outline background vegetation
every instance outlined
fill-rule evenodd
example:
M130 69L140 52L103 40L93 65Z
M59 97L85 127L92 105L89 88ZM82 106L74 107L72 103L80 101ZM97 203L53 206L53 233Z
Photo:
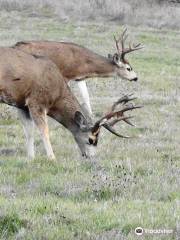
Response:
M69 132L50 119L51 139L58 163L53 163L45 158L45 152L37 131L36 142L37 158L32 161L26 160L25 141L21 125L17 119L15 109L2 105L0 107L0 235L0 239L86 239L91 240L118 239L126 239L130 240L139 239L134 233L134 229L138 226L150 229L165 228L175 230L172 235L146 235L140 239L180 239L180 226L179 222L180 210L179 206L180 194L179 188L180 184L179 178L180 142L179 126L180 118L180 78L180 37L178 16L179 12L178 4L150 1L63 1L19 1L0 1L0 38L1 46L9 46L20 40L37 39L62 40L77 42L101 54L106 55L115 51L113 35L121 32L124 27L128 27L130 38L137 42L141 41L146 48L129 56L129 61L139 75L139 82L131 83L118 79L93 79L87 81L90 92L94 115L95 119L122 94L133 92L138 98L136 102L145 105L143 109L137 111L135 120L137 127L133 129L121 124L117 127L119 131L137 137L129 140L118 139L103 130L97 151L98 155L94 163L82 160L78 153L77 148ZM72 88L76 95L80 99L77 86L72 82Z
M46 16L52 17L52 15L56 17L62 21L72 21L93 20L104 21L121 22L121 24L129 24L135 26L142 26L142 25L151 27L160 28L167 27L175 29L179 29L180 9L180 0L70 0L30 0L32 1L24 0L0 0L0 9L10 12L12 11L23 12L32 16Z

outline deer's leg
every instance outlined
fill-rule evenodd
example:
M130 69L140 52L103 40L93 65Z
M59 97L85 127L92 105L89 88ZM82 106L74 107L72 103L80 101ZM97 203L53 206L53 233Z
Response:
M34 147L34 123L29 113L29 112L19 109L18 110L18 114L20 119L23 126L24 131L26 139L27 153L28 157L30 158L34 158L35 154Z
M32 107L31 104L28 104L29 109L31 116L40 132L45 148L48 158L52 159L53 160L55 159L55 155L54 155L52 147L50 142L49 135L49 131L48 127L47 118L46 109L34 104Z
M83 100L86 105L87 109L90 114L91 116L92 114L92 110L91 108L89 95L86 83L85 81L78 81L78 85L82 96Z

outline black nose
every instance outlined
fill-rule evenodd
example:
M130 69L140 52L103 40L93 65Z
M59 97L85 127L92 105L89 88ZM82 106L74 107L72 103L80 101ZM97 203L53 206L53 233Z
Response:
M138 80L137 76L136 78L133 78L132 81L137 81Z

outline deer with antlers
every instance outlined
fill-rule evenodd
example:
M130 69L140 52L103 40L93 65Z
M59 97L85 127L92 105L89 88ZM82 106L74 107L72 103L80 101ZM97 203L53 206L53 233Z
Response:
M34 122L41 134L48 157L52 159L55 159L49 137L49 133L47 121L47 116L49 116L60 123L71 132L83 156L87 157L91 157L91 150L97 145L100 129L104 127L117 136L124 137L115 131L113 127L116 123L123 120L130 124L129 117L124 114L125 112L141 107L127 103L135 98L131 96L124 96L115 103L107 114L93 124L91 119L87 117L85 112L81 107L76 98L75 98L56 65L50 60L46 58L34 56L13 48L1 47L0 50L0 102L13 106L21 110L24 119L26 119L26 123L24 126L25 133L27 140L27 146L28 156L32 158L34 157L34 146L29 129ZM116 110L117 106L121 104L121 109Z
M117 52L113 55L109 54L108 57L101 56L86 48L73 43L64 42L44 41L29 41L17 42L13 47L24 51L28 53L40 56L45 56L52 60L56 64L64 78L67 82L73 80L78 82L79 88L85 104L90 114L92 114L88 91L84 79L96 77L106 77L119 76L120 78L132 81L137 81L138 79L137 74L133 70L131 66L125 57L125 55L136 50L142 49L141 48L140 44L134 45L129 45L128 49L125 46L125 42L128 36L127 34L127 30L126 28L117 40L114 36Z

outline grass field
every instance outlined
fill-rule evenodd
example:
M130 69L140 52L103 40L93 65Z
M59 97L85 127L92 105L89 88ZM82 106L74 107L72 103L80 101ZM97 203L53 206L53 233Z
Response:
M100 116L113 101L123 94L133 92L138 98L136 102L145 106L140 110L135 111L135 122L138 127L132 128L119 124L118 130L135 137L129 140L119 139L104 130L100 138L96 163L91 163L81 159L74 141L69 132L61 126L50 119L51 139L58 163L51 163L45 156L44 148L37 132L36 133L36 142L37 158L31 162L26 158L25 141L22 129L15 110L4 105L0 107L0 214L0 239L45 239L49 240L60 239L104 240L109 239L117 240L126 239L130 240L139 239L180 239L180 224L179 220L180 212L180 180L179 176L180 170L180 93L180 31L160 30L148 28L138 28L127 26L132 39L142 42L145 48L129 56L129 60L139 76L139 82L132 83L117 79L92 79L87 81L90 91L93 110L95 117ZM95 51L104 55L114 52L113 34L122 31L122 25L113 23L81 22L76 23L62 22L55 18L33 16L14 11L9 13L1 10L0 21L0 41L2 46L9 46L20 40L37 39L62 40L69 40L86 46ZM173 229L175 233L167 235L154 235L148 234L138 238L134 233L134 229L139 226L148 229ZM78 97L78 90L74 82L72 87Z

